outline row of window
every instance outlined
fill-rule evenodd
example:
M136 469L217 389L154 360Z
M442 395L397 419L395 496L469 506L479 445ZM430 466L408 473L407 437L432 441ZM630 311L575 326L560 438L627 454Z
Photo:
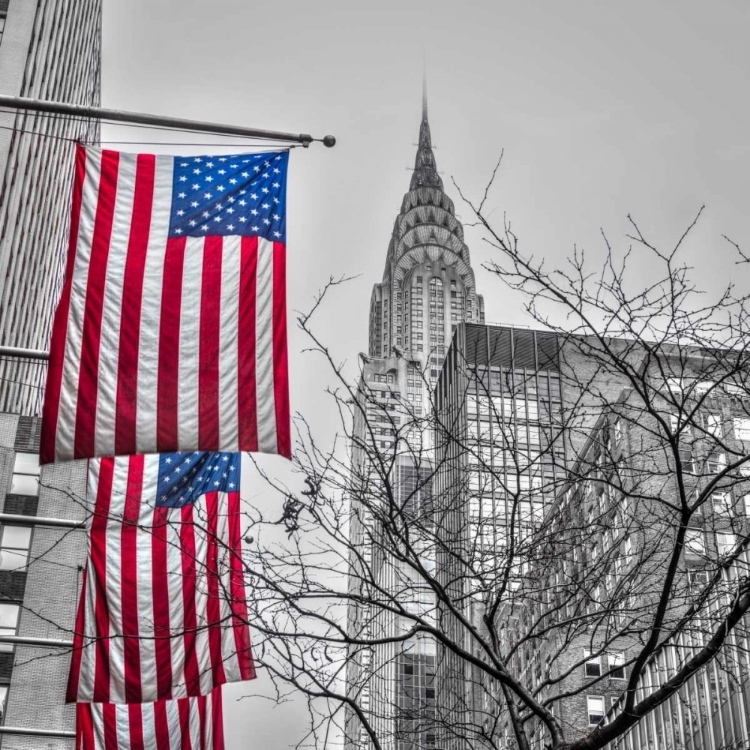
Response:
M713 413L707 413L703 415L703 427L708 434L718 438L729 436L727 428L731 421L731 427L735 438L740 441L750 441L750 418L744 417L736 417L726 421L721 414ZM692 426L689 424L681 424L678 415L671 414L670 417L670 425L672 433L677 433L680 429L682 435L688 437L692 436Z

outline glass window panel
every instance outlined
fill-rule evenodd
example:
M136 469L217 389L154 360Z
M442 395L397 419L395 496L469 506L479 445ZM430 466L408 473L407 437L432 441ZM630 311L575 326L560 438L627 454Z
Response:
M8 628L15 632L19 610L19 605L7 603L0 603L0 628Z
M21 453L16 453L14 461L14 473L31 474L38 475L40 470L39 463L39 457L37 454Z
M11 483L11 494L34 496L38 495L39 485L39 480L38 476L19 474L14 474Z
M2 527L2 548L28 549L30 543L31 533L31 527L9 525Z
M28 554L28 550L14 550L2 549L0 552L0 570L17 570L25 568L27 563Z
M596 696L587 696L588 715L589 719L589 725L593 726L599 724L603 718L604 714L604 698Z
M7 698L8 686L4 685L0 685L0 724L4 723L5 714L5 710Z

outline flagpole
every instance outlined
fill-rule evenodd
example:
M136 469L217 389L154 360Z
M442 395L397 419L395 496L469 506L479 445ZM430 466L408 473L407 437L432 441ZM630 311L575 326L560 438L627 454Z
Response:
M0 95L0 107L65 115L111 122L119 122L165 128L222 135L300 143L307 148L313 142L321 142L327 147L333 147L337 141L333 135L327 135L322 138L313 138L310 134L298 133L290 133L201 121L96 107L22 97Z

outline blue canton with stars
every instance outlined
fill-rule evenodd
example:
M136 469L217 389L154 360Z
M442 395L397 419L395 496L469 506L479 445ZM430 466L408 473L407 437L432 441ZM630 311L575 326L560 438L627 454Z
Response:
M286 242L286 186L289 151L227 156L204 156L174 157L173 192L169 231L169 237L256 236L282 243Z
M159 486L156 507L183 507L193 503L206 493L215 491L226 492L240 492L240 453L220 452L198 452L192 453L182 452L161 455L159 461Z

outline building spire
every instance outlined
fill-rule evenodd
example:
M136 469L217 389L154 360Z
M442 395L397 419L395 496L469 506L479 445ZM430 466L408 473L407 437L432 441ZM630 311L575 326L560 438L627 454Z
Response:
M438 173L431 143L431 135L428 117L426 69L423 69L422 112L422 118L420 127L418 149L415 161L415 165L410 184L410 190L427 187L437 188L442 191L443 187L442 181Z

